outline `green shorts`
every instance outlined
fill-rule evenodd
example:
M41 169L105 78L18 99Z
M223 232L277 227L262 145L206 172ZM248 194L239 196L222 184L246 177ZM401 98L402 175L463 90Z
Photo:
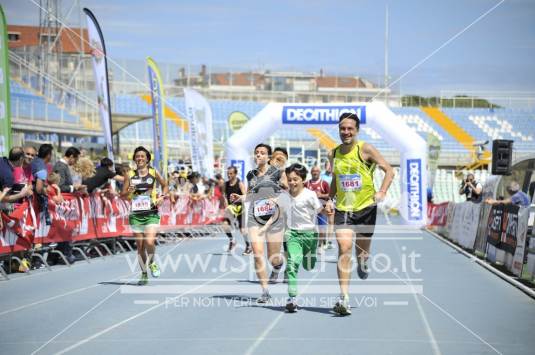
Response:
M151 213L149 214L131 214L129 217L129 223L131 228L134 233L142 233L145 231L145 227L151 225L160 225L160 217L158 213Z

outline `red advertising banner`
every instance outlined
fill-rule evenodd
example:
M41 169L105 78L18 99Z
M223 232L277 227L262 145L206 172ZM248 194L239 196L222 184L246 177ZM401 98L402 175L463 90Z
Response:
M2 222L0 230L0 255L30 249L34 243L45 244L66 241L80 241L98 238L111 238L121 236L131 236L132 232L129 225L130 203L126 200L113 196L94 194L90 196L80 196L68 194L63 194L64 202L56 204L50 199L48 209L51 221L50 225L46 225L44 213L39 213L33 204L29 200L18 206L9 216L2 212ZM159 208L161 219L160 224L163 230L174 230L194 225L204 225L218 223L223 220L223 212L220 208L220 201L214 198L195 201L185 197L180 197L173 203L167 198Z
M428 204L427 209L427 215L428 225L435 226L442 226L440 227L446 226L447 221L448 211L449 202L446 202L438 204Z

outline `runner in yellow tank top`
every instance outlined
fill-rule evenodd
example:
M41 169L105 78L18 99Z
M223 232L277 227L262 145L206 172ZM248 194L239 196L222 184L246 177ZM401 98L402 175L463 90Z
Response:
M333 308L335 312L342 315L347 315L351 314L348 295L352 266L351 260L354 236L356 233L356 252L358 265L357 270L360 279L366 279L368 275L367 261L370 249L371 241L376 221L377 203L383 200L394 176L393 169L376 149L370 144L357 140L360 121L357 115L353 113L345 113L340 116L339 125L339 133L342 143L330 153L329 157L333 173L330 192L330 199L326 205L326 213L333 214L337 240L339 248L338 267L338 274L341 293L340 299ZM378 192L374 191L373 174L376 166L385 172L385 177ZM336 204L332 199L336 196Z
M136 240L138 259L142 272L138 285L146 285L148 281L147 265L150 270L153 277L159 277L160 273L160 269L154 259L155 253L155 242L159 224L160 218L158 211L158 207L163 201L168 192L168 188L166 180L154 168L150 167L151 154L146 148L139 146L134 151L133 159L136 164L136 169L129 174L125 180L121 196L131 200L131 214L129 217L129 222ZM161 185L162 195L158 198L156 190L156 182Z

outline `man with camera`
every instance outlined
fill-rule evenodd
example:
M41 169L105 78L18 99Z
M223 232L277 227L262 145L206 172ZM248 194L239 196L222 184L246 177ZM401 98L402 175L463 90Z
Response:
M459 192L460 195L466 195L466 200L476 203L480 203L482 200L482 192L483 188L480 182L476 182L473 174L469 173L466 178L461 185Z

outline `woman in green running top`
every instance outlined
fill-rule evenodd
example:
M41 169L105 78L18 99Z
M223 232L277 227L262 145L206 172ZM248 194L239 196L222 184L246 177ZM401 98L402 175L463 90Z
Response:
M125 181L122 192L122 196L131 200L131 213L129 217L129 222L135 236L138 254L138 258L142 272L141 278L138 284L143 285L148 283L147 263L153 277L159 277L160 273L159 266L154 262L155 248L155 240L160 221L158 207L163 201L164 197L168 192L168 187L166 182L156 169L150 166L151 154L146 148L140 146L135 149L133 158L136 165L136 169L129 172L128 177ZM162 193L159 197L156 188L156 181L160 184Z

